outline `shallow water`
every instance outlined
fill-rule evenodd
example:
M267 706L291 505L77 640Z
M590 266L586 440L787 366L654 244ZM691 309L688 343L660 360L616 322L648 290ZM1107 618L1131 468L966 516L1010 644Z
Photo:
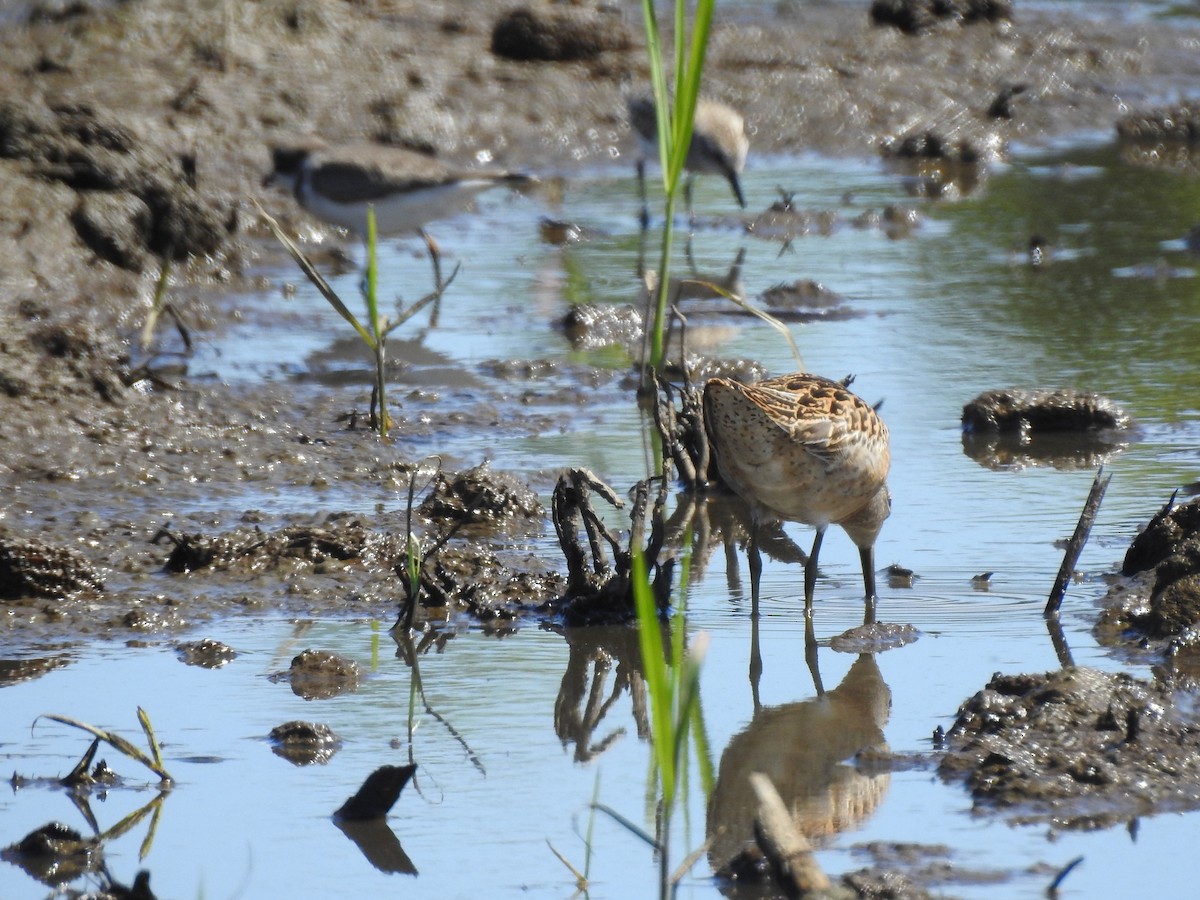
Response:
M1021 159L993 173L984 191L960 202L931 205L906 197L904 180L877 162L754 157L744 183L751 209L763 209L787 188L798 208L836 211L841 221L896 202L921 208L924 222L908 239L845 225L780 246L719 223L698 228L691 246L698 272L721 275L743 247L748 298L778 283L814 278L841 295L855 316L791 327L806 368L836 378L855 373L855 390L880 408L892 432L894 511L877 544L877 564L901 563L918 574L912 588L880 584L880 617L919 628L919 642L879 655L870 685L875 711L830 721L804 662L800 568L768 560L764 575L759 702L804 734L810 754L862 792L858 810L821 846L820 863L836 874L867 866L869 841L944 844L951 871L975 875L943 885L949 895L988 898L1042 895L1056 871L1078 855L1086 858L1062 886L1061 897L1172 895L1191 885L1192 815L1152 815L1127 832L1062 833L972 814L967 794L920 767L868 779L845 766L839 739L876 726L895 753L926 754L934 727L950 727L958 705L997 672L1042 671L1060 664L1040 614L1095 468L986 467L965 454L958 424L962 405L985 388L1065 386L1100 391L1125 406L1140 426L1106 465L1114 477L1064 607L1063 628L1075 662L1116 671L1124 666L1091 639L1094 602L1134 533L1177 486L1195 480L1200 447L1200 281L1178 240L1196 221L1196 180L1130 166L1106 142L1098 141ZM217 671L182 666L168 646L97 645L72 650L72 665L0 691L3 759L24 776L66 772L86 745L83 737L34 716L57 711L135 736L134 706L148 709L178 783L163 803L148 857L137 860L149 819L106 846L109 870L125 883L145 866L160 897L406 895L437 897L570 896L575 880L546 847L547 840L580 868L592 795L648 829L648 744L639 739L631 696L623 691L593 729L568 730L564 673L595 675L582 646L529 624L507 639L485 637L464 621L442 648L419 657L428 700L445 723L423 712L410 749L421 770L387 820L419 875L382 874L328 819L376 765L406 762L410 673L381 623L231 619L204 632L238 649L238 660ZM501 412L499 427L458 429L399 443L405 456L442 453L452 469L486 459L543 487L560 466L587 466L623 492L646 473L641 416L617 379L584 379L587 367L626 368L619 352L574 352L555 324L575 301L636 303L637 234L632 174L623 168L587 172L565 183L561 197L488 195L479 213L433 226L450 261L464 264L431 329L425 314L404 328L392 354L411 363L397 375L393 397L417 385L470 412L486 394ZM293 299L276 292L253 301L288 313L284 324L210 346L194 368L228 379L320 378L364 406L367 365L350 343L328 344L342 323L302 285ZM715 762L754 716L747 589L731 581L719 547L689 597L689 633L711 636L701 694ZM625 828L600 815L592 838L591 897L652 896L655 866L648 848ZM816 618L817 638L825 641L862 621L857 551L840 531L831 531L823 549ZM307 646L336 651L358 660L370 674L356 694L309 703L265 679ZM713 301L691 301L691 321L721 328L716 354L760 359L775 374L797 367L785 342L757 319L704 311ZM384 490L368 498L332 486L319 495L247 486L247 494L208 501L230 510L306 511L402 509L404 499ZM295 768L272 755L264 735L293 717L327 722L347 743L327 765ZM5 845L52 818L87 831L86 821L61 791L31 785L0 798ZM430 271L414 240L385 247L382 284L410 300L427 289ZM151 788L113 790L91 805L101 830L155 798ZM674 860L704 841L705 811L694 775L687 808L678 821ZM560 249L537 239L542 216L570 219L596 232L588 242ZM496 379L489 360L555 360L559 367L545 379ZM43 897L47 892L11 865L0 865L0 897ZM824 687L835 689L857 659L823 645L818 656ZM630 632L604 635L615 658L600 687L606 697L634 646ZM725 187L701 180L696 203L706 216L735 212ZM504 414L531 407L562 422L550 432L511 425ZM684 897L717 896L704 859L682 883ZM1035 232L1056 247L1050 264L1031 269L1022 253ZM561 559L550 532L528 544L551 565ZM137 783L137 767L107 752L114 767ZM994 571L989 591L974 589L971 576ZM352 297L358 275L349 273L334 285ZM788 533L805 548L811 532L789 524Z

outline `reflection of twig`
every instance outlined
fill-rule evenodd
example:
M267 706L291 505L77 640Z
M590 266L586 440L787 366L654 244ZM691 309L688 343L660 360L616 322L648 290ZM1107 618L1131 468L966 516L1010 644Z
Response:
M471 762L482 774L486 775L486 769L481 760L460 732L441 714L436 711L426 697L419 668L418 655L413 646L411 633L407 631L400 632L393 630L393 638L401 645L399 649L412 671L408 729L408 737L411 761L412 754L413 736L415 732L414 711L414 699L419 696L425 712L437 720L459 744Z
M1074 661L1063 631L1061 621L1057 615L1047 615L1045 619L1049 635L1058 660L1061 667L1065 669L1074 668Z
M1088 537L1104 495L1112 476L1103 479L1103 465L1098 470L1074 533L1067 546L1064 557L1043 614L1048 617L1057 617L1069 580Z
M546 840L547 845L551 851L558 859L572 874L576 880L576 884L577 892L586 891L588 886L588 878L582 873L561 853L555 848L548 838Z
M1053 898L1058 897L1058 890L1065 878L1080 864L1084 861L1084 856L1079 856L1069 862L1063 869L1059 871L1046 892L1048 897Z

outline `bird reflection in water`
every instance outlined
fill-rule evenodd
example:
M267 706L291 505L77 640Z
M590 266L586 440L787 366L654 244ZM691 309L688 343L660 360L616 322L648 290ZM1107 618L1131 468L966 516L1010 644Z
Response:
M852 759L864 751L887 750L883 730L890 714L891 696L873 654L860 654L836 688L824 691L817 664L817 647L811 618L806 621L806 653L816 693L812 699L775 706L757 706L749 724L731 740L722 754L708 812L709 859L715 872L722 876L745 871L755 860L755 823L760 805L749 779L755 771L768 776L789 810L796 830L815 844L856 825L872 815L889 788L890 773L860 770Z

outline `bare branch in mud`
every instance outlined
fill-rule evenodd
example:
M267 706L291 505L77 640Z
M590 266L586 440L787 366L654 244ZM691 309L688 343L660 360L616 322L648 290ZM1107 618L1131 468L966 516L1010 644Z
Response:
M1074 533L1067 546L1064 557L1043 614L1048 617L1057 617L1070 578L1087 539L1112 476L1103 479L1103 465L1097 472Z

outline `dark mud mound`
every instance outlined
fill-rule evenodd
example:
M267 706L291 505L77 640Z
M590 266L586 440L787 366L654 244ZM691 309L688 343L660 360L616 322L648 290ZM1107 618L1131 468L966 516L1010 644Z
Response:
M1063 469L1094 468L1124 448L1132 418L1111 399L1095 393L1070 389L1025 389L1011 388L985 391L963 406L962 419L964 453L988 468L1011 468L1030 465L1050 465Z
M978 808L997 809L1024 823L1049 823L1066 828L1105 827L1150 813L1200 808L1200 732L1191 701L1182 704L1171 686L1085 668L1074 668L1042 675L995 675L985 688L966 702L947 737L949 749L938 770L944 780L964 780Z
M1133 645L1158 652L1167 651L1176 666L1186 665L1193 670L1200 661L1200 497L1176 507L1173 497L1152 519L1132 543L1125 557L1121 574L1126 577L1111 589L1105 601L1106 608L1096 628L1098 638L1107 645Z

